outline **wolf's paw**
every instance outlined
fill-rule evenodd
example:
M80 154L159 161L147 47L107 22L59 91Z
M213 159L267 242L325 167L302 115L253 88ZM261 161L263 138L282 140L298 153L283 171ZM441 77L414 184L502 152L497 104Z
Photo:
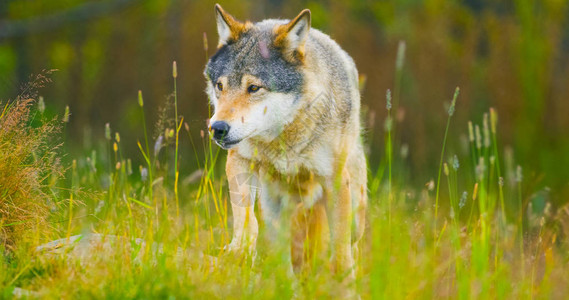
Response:
M232 242L228 244L223 247L224 252L240 252L242 251L242 247L234 241L232 241Z
M255 252L256 244L256 239L250 241L242 239L238 239L234 238L231 242L225 246L224 247L225 252L238 253L243 253L250 254L254 252Z
M257 253L253 246L248 246L238 243L231 242L231 243L226 245L223 249L224 256L234 258L240 260L245 260L249 261L254 262L257 255Z
M246 247L240 243L237 243L233 241L232 242L224 246L224 248L223 248L225 253L240 253L238 254L250 252L250 247Z

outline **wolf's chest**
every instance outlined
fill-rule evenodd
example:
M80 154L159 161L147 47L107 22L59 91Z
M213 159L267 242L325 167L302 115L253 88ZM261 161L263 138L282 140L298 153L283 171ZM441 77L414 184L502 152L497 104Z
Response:
M263 147L249 143L245 141L238 148L239 155L251 160L253 164L257 164L260 166L269 166L277 172L286 176L294 176L298 174L302 171L307 171L319 176L326 177L332 175L334 158L332 150L328 147L323 146L311 148L310 150L298 151L292 147L286 147L286 145L281 145L278 147Z

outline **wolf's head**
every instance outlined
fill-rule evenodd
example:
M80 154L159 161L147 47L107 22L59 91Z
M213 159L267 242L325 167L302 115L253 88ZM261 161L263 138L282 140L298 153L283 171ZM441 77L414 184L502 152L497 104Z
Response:
M294 20L266 20L258 23L240 22L224 11L220 6L216 4L215 9L219 42L217 51L209 60L204 72L207 82L207 92L215 111L209 122L210 131L215 141L224 149L228 149L249 138L257 138L268 141L277 137L287 123L294 119L304 84L302 69L305 57L305 44L310 28L310 10L303 10Z

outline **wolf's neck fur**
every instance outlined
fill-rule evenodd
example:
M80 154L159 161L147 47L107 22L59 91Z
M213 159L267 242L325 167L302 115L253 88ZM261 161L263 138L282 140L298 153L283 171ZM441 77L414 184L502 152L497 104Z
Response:
M329 138L326 130L331 128L329 111L325 110L322 103L315 104L310 107L310 111L304 106L299 107L296 117L291 123L287 124L281 133L277 137L270 141L265 141L253 138L243 141L238 147L238 153L242 156L253 161L255 163L268 165L267 167L273 168L284 175L295 175L304 170L308 170L322 176L331 174L332 160L334 149L330 149L329 143L324 143L322 139ZM307 100L301 98L302 103L306 103Z
M357 88L357 73L353 60L329 37L316 29L311 29L309 38L307 42L305 60L302 68L303 78L303 90L299 99L294 119L284 127L277 137L269 141L253 138L245 140L238 145L238 154L258 164L269 164L277 171L285 175L295 175L304 169L321 176L328 176L332 174L335 167L335 163L341 152L350 151L346 146L351 144L349 140L353 138L360 138L353 132L359 132L359 92Z

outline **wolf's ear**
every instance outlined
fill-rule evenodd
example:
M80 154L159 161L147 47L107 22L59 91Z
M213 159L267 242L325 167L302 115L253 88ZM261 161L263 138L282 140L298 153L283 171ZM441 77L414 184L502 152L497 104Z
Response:
M248 27L248 23L242 23L237 20L232 16L223 10L223 8L219 4L215 4L215 9L217 28L219 36L218 48L225 44L230 40L237 40L240 34L245 31Z
M297 53L299 59L304 58L304 46L307 39L311 24L311 14L309 9L304 9L300 14L288 23L283 25L278 26L275 30L275 46L284 48L286 56L292 55L293 59Z

